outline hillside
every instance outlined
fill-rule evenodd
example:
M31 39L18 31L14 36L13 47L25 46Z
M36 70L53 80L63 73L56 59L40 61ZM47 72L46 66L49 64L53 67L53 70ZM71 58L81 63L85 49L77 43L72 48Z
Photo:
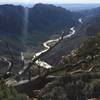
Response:
M72 50L76 48L85 40L94 35L96 34L94 33L100 32L100 16L98 12L100 11L100 8L95 8L90 10L78 12L72 12L60 7L57 7L53 5L41 4L37 4L31 8L25 8L21 6L7 5L0 5L0 17L1 21L0 28L0 40L2 40L2 42L0 42L0 54L3 55L7 56L9 54L8 49L5 49L7 45L8 44L14 56L20 56L21 51L23 51L28 54L31 55L31 53L41 51L39 50L43 48L41 44L49 39L50 39L58 37L59 33L63 30L65 31L65 34L68 34L71 27L75 27L76 34L72 37L69 39L64 39L61 43L60 45L59 45L45 57L43 59L47 61L52 64L57 65L62 56L69 53ZM23 10L28 9L29 12L28 13L27 33L26 34L24 29L23 31L23 27L25 27L24 23L25 23L24 19L25 11ZM78 22L79 18L81 18L83 22L83 23ZM56 60L56 61L54 60L55 58Z
M1 22L0 26L0 30L1 32L10 33L17 33L21 34L23 32L23 28L24 28L23 24L25 24L25 18L24 20L25 14L25 9L28 9L29 13L28 11L28 32L36 31L41 32L41 31L44 32L50 32L48 31L52 32L63 29L65 26L68 27L72 26L74 24L75 26L75 20L74 20L71 12L67 10L63 9L65 8L57 7L52 5L40 4L36 4L34 7L30 8L25 8L21 6L7 5L0 5L0 22Z
M78 40L84 40L89 36L95 35L96 32L99 32L99 26L100 22L99 17L100 16L99 13L100 9L98 8L93 9L85 11L77 12L72 12L63 8L54 6L54 5L41 4L37 4L30 8L25 8L21 6L7 5L0 5L0 39L3 41L4 41L8 42L9 46L13 52L14 55L18 55L19 56L21 51L24 51L30 53L34 51L35 52L42 48L41 46L41 42L42 43L50 38L58 36L59 32L60 32L63 30L68 34L69 29L74 26L76 31L76 36L72 39L74 40L73 42L71 39L67 40L63 40L65 41L61 43L62 47L58 46L59 49L55 49L55 52L51 53L49 56L49 58L47 56L46 58L50 59L53 57L56 58L58 58L56 63L57 65L57 63L61 57L63 55L67 53L71 50L78 47L82 42L80 41L78 43ZM1 44L0 42L1 48L0 52L3 56L3 54L8 54L8 50L5 49L5 43L3 42ZM25 32L25 9L29 10L28 11L28 19L27 26L28 26L26 30L28 32ZM82 18L83 22L81 25L78 20L80 18ZM48 62L52 63L52 59ZM57 53L59 53L59 56L57 56ZM77 36L78 33L79 36ZM75 46L74 44L75 42Z
M29 97L34 100L87 100L91 99L98 100L100 99L100 45L100 8L97 8L84 11L73 12L60 7L57 7L53 5L45 4L37 4L30 8L25 8L21 6L7 5L0 5L0 99L7 99L11 100L15 99L22 100L29 100ZM24 95L19 93L26 93Z
M27 49L31 51L35 51L39 49L40 49L40 44L45 41L48 40L49 37L58 33L62 31L62 30L66 30L73 26L78 24L76 15L79 16L81 16L77 14L79 13L75 14L69 11L64 9L65 8L57 7L52 5L42 4L36 4L34 7L30 8L25 8L21 6L7 5L0 5L0 39L7 42L14 53L14 55L19 55L20 52ZM28 10L27 14L29 15L26 15L25 10ZM2 45L5 44L4 42L0 44ZM1 52L0 50L1 54L3 54L2 50ZM27 16L27 19L25 19L25 15L26 17ZM6 49L4 52L7 53ZM26 23L27 25L24 24ZM27 24L26 22L27 20ZM23 43L24 41L24 45ZM3 49L5 49L4 47Z
M65 55L66 54L70 53L70 51L77 48L86 40L91 37L96 35L96 33L100 32L100 15L95 15L95 13L92 17L91 15L89 16L85 15L87 16L83 17L82 21L83 19L83 23L76 26L75 29L76 33L75 31L75 35L68 39L64 39L59 46L55 48L55 52L53 51L49 54L50 55L46 57L46 61L48 57L49 60L48 63L49 61L52 65L52 61L54 65L55 62L55 65L58 64L58 63L61 58L61 56ZM54 59L56 59L56 63L55 61Z
M40 98L39 100L51 99L54 100L62 100L60 99L67 100L76 100L76 98L79 98L79 100L84 100L96 98L96 100L99 100L100 96L100 85L99 87L100 81L100 77L98 73L100 73L100 38L100 33L99 33L94 37L88 39L90 40L85 41L80 47L75 50L74 50L69 54L65 56L63 56L62 60L61 60L59 65L57 69L60 69L56 72L55 68L53 74L54 75L60 75L60 77L59 77L52 82L47 84L39 93Z

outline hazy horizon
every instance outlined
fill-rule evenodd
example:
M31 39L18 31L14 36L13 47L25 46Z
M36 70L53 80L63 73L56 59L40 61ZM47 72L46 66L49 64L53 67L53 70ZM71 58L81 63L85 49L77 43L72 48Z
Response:
M75 11L76 11L80 10L78 11L88 9L99 7L100 7L100 4L96 3L87 3L89 4L81 3L66 3L56 4L57 3L54 4L53 5L64 8L68 10ZM28 3L30 4L22 3L17 4L19 3L14 4L16 3L3 3L5 4L0 4L1 5L5 5L6 4L11 5L9 4L14 5L20 6L27 7L31 8L32 7L36 4L39 4L37 3ZM44 4L51 4L53 3L41 3Z
M24 5L33 4L40 3L53 4L100 4L100 1L98 0L91 0L93 1L89 0L69 0L71 1L65 0L2 0L1 2L0 0L0 4L26 4Z
M31 5L35 5L40 3L41 4L47 4L60 5L100 5L99 3L45 3L40 2L36 3L26 3L28 4L24 3L0 3L0 5L5 5L6 4L11 5L9 4L14 5L24 5L22 6L26 5L25 6Z

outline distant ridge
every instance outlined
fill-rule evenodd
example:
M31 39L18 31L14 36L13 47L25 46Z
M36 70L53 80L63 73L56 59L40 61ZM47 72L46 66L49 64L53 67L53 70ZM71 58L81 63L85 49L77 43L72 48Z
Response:
M58 7L62 7L68 10L75 11L84 10L93 8L100 7L100 4L98 3L91 3L87 4L77 3L70 3L66 4L44 4L46 5L54 5ZM30 3L32 4L27 4L23 3L21 4L12 4L16 6L16 5L19 6L27 7L31 8L37 4L32 3L34 4ZM38 4L42 4L44 3L36 3ZM5 4L0 4L0 5L4 5Z
M59 6L65 8L65 9L73 11L77 11L89 9L100 7L100 4L77 4L79 3L73 4L74 3L70 4L56 4L54 5Z

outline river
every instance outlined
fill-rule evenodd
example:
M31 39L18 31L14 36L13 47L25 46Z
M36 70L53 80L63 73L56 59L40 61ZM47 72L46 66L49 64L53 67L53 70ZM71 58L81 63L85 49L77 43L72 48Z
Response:
M59 41L60 38L56 38L58 39L49 40L43 43L43 45L45 48L43 51L39 52L36 53L33 58L38 56L42 54L41 53L45 52L50 48L50 44L54 43L55 41L55 43ZM39 60L38 59L35 63L40 66L45 68L48 69L52 68L54 66L52 66L46 62ZM75 27L71 27L68 35L66 35L62 38L65 39L72 37L71 36L75 34ZM48 44L49 44L49 45L48 46Z

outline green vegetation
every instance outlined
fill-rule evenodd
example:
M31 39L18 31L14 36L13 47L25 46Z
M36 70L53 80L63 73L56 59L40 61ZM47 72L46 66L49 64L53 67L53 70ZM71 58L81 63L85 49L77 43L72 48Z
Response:
M4 80L0 80L0 100L29 100L28 96L24 95L26 94L21 94L16 91L13 87L7 87L7 85L6 85Z
M84 42L82 46L80 47L78 51L80 55L80 56L84 57L91 56L92 57L99 53L100 49L100 33L98 33L97 36L93 37L90 39Z
M76 50L75 50L68 55L63 57L61 61L61 62L58 67L60 67L60 68L67 64L72 65L76 65L75 67L71 66L64 67L64 69L59 71L55 73L52 74L55 75L63 75L63 77L61 77L50 83L45 86L40 92L40 97L42 97L38 100L50 100L48 99L55 100L86 100L90 98L94 98L94 96L98 100L100 99L100 79L96 77L94 73L99 73L100 71L100 33L99 33L95 36L90 38L86 41ZM79 64L76 64L77 62L85 60L87 62L83 62ZM76 75L76 78L78 79L70 78ZM87 74L90 73L90 75ZM79 72L77 71L79 70ZM89 60L90 59L92 60ZM80 71L81 70L83 71ZM86 72L87 71L89 72ZM78 72L78 75L77 73Z

